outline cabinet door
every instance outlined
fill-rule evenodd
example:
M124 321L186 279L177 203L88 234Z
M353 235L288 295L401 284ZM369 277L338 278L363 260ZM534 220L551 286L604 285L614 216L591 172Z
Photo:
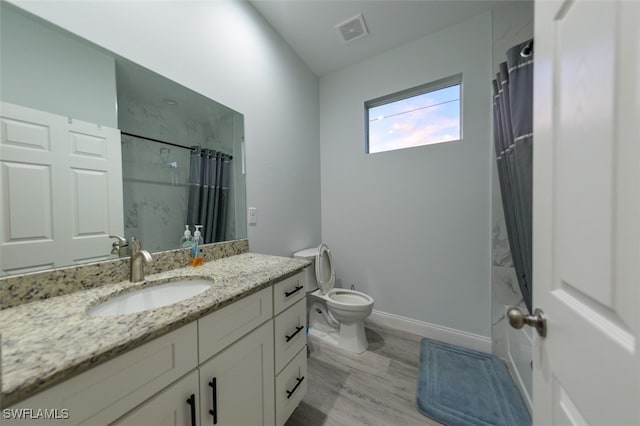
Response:
M186 376L129 413L115 423L118 426L138 426L142 425L155 426L187 426L198 425L198 400L197 396L199 383L198 378L198 371L196 369Z
M275 420L274 407L274 363L273 340L273 321L270 320L199 367L200 373L200 417L202 425L243 426L273 425Z

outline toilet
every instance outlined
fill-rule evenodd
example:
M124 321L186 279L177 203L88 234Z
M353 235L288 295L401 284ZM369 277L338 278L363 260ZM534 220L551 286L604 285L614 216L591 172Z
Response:
M305 269L306 277L306 284L309 333L346 350L357 353L364 352L368 346L364 328L364 320L371 314L374 303L373 298L359 291L339 288L335 288L335 274L331 252L324 242L319 247L302 250L295 253L293 257L310 260L313 264Z

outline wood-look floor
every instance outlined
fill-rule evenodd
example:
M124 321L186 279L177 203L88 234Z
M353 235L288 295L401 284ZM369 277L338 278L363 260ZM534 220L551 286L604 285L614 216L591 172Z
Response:
M420 414L415 408L417 375L421 337L401 331L389 329L367 321L366 330L369 345L368 350L362 354L353 354L309 336L309 345L311 349L311 356L308 360L308 384L306 396L290 417L285 426L342 425L346 426L365 425L395 426L400 425L438 425L440 424Z

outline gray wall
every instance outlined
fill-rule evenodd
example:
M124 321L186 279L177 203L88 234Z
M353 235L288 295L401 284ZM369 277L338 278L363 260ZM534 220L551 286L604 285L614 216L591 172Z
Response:
M332 249L338 280L345 287L352 285L372 296L377 310L486 337L490 336L490 256L491 140L490 136L491 14L487 13L440 32L398 47L348 68L322 77L320 83L320 128L322 195L322 238ZM370 155L364 153L364 101L456 74L463 72L463 124L464 140Z
M62 35L42 24L17 13L14 7L3 2L0 5L0 73L2 81L0 88L0 99L5 101L110 127L117 129L115 64L112 58L85 44L68 36Z
M38 2L18 1L21 7L70 31L244 114L245 124L248 205L258 207L258 224L247 228L252 251L288 256L298 249L312 246L320 240L320 173L318 139L318 79L302 62L255 10L246 2L155 2L151 8L148 2L70 2L62 1Z

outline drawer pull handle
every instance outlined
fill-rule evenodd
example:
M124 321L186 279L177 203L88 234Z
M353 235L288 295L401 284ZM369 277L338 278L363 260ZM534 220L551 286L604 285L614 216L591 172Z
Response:
M213 409L209 410L209 414L213 416L213 425L216 425L218 420L217 415L217 381L215 377L208 383L212 390L212 408Z
M299 386L305 378L304 376L296 378L297 382L293 389L289 391L289 390L286 391L287 395L287 399L290 399L291 397L295 392Z
M296 331L291 335L290 336L288 335L285 336L286 340L286 342L288 342L296 336L300 331L304 329L304 326L302 325L296 327Z
M191 395L187 401L186 401L190 406L191 426L196 426L196 417L195 398L195 394L191 394Z
M286 299L287 298L291 296L299 291L305 287L303 286L296 286L295 289L289 292L285 292L284 294Z

